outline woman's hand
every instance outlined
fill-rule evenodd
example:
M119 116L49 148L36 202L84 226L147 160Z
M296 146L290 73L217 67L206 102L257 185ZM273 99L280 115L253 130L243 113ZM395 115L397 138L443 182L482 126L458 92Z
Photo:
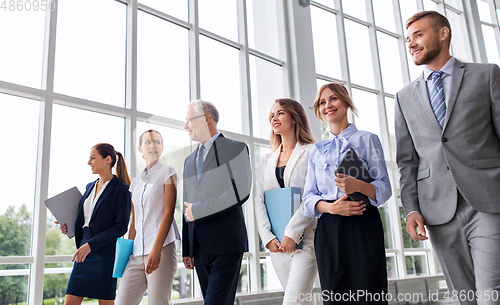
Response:
M346 175L342 174L338 174L336 178L334 179L336 187L342 192L345 194L351 194L357 192L359 192L359 182L362 182L361 181L351 176Z
M158 268L161 258L161 251L155 250L154 249L149 253L145 270L145 272L148 276L150 274Z
M343 216L347 216L362 215L366 208L362 201L349 201L347 193L344 196L332 203L327 202L322 200L317 202L316 206L316 210L321 213L326 213L335 214Z
M68 229L66 224L61 224L59 228L62 233L66 235L67 235ZM54 221L55 224L60 224L56 221Z
M88 243L86 243L80 247L75 253L72 260L74 262L75 260L77 264L78 263L84 262L84 261L87 256L91 251L91 249Z
M269 242L268 243L266 246L270 251L271 252L282 252L280 248L281 246L281 245L277 239L276 237Z
M296 242L291 238L285 235L282 240L280 248L281 252L288 253L295 252L296 244Z

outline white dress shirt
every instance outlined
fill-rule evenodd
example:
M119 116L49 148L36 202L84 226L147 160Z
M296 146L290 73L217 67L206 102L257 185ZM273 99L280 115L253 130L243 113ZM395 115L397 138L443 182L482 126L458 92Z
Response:
M89 225L95 206L96 203L108 184L111 180L106 181L104 184L101 188L97 195L95 194L96 190L96 186L99 180L97 180L92 188L92 190L89 195L84 202L83 206L84 216L84 224L82 228L89 227Z
M157 237L164 214L164 196L165 184L171 176L177 188L178 179L175 171L170 165L162 165L159 161L158 163L148 170L143 170L140 175L133 179L129 189L132 194L132 199L134 206L134 212L136 236L134 240L133 253L134 256L149 254ZM177 249L180 245L180 237L175 220L173 219L169 232L164 242L163 247L174 242Z

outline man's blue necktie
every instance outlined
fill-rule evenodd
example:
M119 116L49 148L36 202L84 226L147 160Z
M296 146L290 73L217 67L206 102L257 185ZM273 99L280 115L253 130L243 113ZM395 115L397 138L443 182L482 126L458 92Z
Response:
M203 156L204 154L204 150L205 148L203 144L201 144L198 153L198 155L196 168L198 179L200 178L203 167L204 160Z
M430 99L432 108L438 122L443 129L445 117L446 110L446 106L444 92L442 82L442 71L436 71L431 73L432 85L431 91L431 95Z

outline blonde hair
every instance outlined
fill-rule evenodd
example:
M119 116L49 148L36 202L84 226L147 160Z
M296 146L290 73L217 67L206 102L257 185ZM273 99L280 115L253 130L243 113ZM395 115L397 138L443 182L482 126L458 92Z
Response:
M286 98L275 99L275 104L278 103L286 112L290 113L292 119L296 122L295 127L295 137L298 142L302 145L315 143L314 137L311 132L306 113L302 105L298 102L292 99ZM282 142L281 136L276 134L271 130L270 142L271 146L274 152L281 144ZM270 113L269 118L269 122L273 121L272 120L272 113Z
M337 97L337 98L346 103L349 108L353 113L357 115L358 111L353 102L350 96L348 91L345 86L339 83L332 83L334 82L323 85L318 91L316 99L313 105L315 115L318 119L323 121L323 118L321 114L319 109L320 107L319 103L322 92L327 88L331 90Z

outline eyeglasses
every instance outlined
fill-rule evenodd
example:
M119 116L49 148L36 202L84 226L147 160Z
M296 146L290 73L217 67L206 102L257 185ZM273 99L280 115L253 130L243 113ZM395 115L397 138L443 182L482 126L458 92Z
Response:
M206 115L204 114L202 115L196 116L191 118L187 118L185 122L185 124L191 123L192 121L198 118L204 117Z

